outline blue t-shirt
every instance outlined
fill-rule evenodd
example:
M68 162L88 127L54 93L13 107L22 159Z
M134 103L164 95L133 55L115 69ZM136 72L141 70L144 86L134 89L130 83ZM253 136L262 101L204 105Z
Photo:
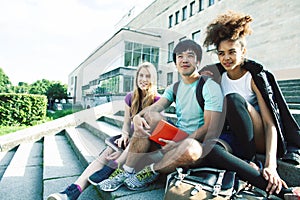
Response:
M200 106L196 98L196 88L198 84L198 80L191 84L186 84L181 80L178 86L176 97L176 109L177 121L176 126L189 134L191 134L200 127L204 124L204 112ZM203 86L202 94L205 102L204 107L205 110L215 111L218 112L222 112L223 100L223 95L220 86L215 82L211 79L208 79ZM175 101L173 98L173 88L174 84L167 88L162 96L171 102Z

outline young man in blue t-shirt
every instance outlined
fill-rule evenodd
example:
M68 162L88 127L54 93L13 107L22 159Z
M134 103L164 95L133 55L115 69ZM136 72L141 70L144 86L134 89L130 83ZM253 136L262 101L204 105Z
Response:
M179 166L195 166L202 154L202 149L201 142L208 138L216 138L220 134L223 123L217 121L222 118L223 95L220 86L211 79L206 80L203 86L202 93L204 101L204 109L203 111L196 99L196 89L199 79L198 67L202 58L202 50L200 46L192 40L185 40L178 43L174 49L173 54L173 60L179 73L181 78L176 95L176 102L173 93L173 85L167 88L158 102L144 109L138 114L133 119L135 130L134 134L131 140L129 152L126 162L123 166L123 169L117 169L111 178L103 181L99 185L102 190L107 191L114 191L124 184L131 190L138 190L144 188L157 179L159 173L168 173L175 170ZM177 127L189 134L187 138L179 142L175 142L170 140L159 139L167 145L157 148L158 145L149 139L150 134L156 126L159 121L164 118L160 113L174 102L176 103L176 115L178 120L176 124ZM163 155L161 159L155 163L148 165L142 170L135 174L135 168L137 164L146 163L145 155L154 149L159 149Z

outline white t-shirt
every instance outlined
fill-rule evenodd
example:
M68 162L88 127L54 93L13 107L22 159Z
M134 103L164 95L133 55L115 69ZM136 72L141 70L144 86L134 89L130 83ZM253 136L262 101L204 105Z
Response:
M228 77L227 72L223 73L222 76L221 85L224 96L228 95L226 94L237 93L241 95L241 96L245 98L245 100L255 107L259 104L257 104L257 99L256 95L253 91L251 85L252 76L251 76L250 72L247 71L242 77L236 80L233 80Z

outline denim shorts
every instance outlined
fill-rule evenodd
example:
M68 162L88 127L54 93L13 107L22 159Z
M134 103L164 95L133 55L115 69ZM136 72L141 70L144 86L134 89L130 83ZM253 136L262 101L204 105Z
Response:
M220 134L220 139L221 139L228 143L232 150L232 154L238 157L244 157L246 149L244 149L243 145L240 144L237 140L234 135L231 131L224 131L226 132L222 132L221 136Z

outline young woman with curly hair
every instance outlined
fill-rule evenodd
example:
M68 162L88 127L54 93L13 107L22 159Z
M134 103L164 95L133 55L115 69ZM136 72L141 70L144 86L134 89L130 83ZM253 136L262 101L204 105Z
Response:
M236 171L238 176L243 180L265 191L270 194L274 194L282 198L293 192L289 197L299 198L300 194L296 195L297 191L300 192L300 188L288 188L287 184L281 178L277 172L277 155L282 156L285 149L284 130L281 119L276 118L277 113L277 109L272 106L279 99L269 97L276 90L270 93L274 86L267 88L265 84L270 84L271 73L267 72L260 64L245 58L246 54L246 36L250 35L252 31L249 24L254 19L249 15L232 11L228 12L217 17L207 28L207 35L204 42L205 46L215 46L220 63L206 67L203 70L213 71L215 77L221 74L216 80L221 83L222 90L226 100L226 127L230 127L230 130L225 131L221 134L220 138L226 141L232 148L232 154L226 151L223 147L216 145L210 153L206 156L206 160L212 165L219 168L224 168L228 170ZM256 157L256 153L265 154L265 160L264 167L258 168ZM292 124L295 131L294 137L299 138L299 128L297 124ZM215 66L219 70L212 70ZM296 146L300 144L293 144Z

